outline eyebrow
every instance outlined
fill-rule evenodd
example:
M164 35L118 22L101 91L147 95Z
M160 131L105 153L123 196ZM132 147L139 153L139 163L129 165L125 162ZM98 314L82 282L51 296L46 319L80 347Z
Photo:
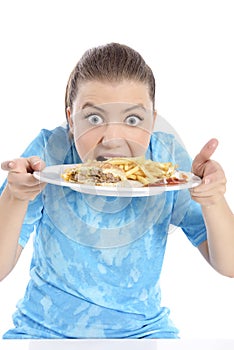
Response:
M137 108L144 110L142 111L146 111L146 108L142 105L144 104L138 104L134 105L124 110L124 112L128 112L135 109L139 109Z
M102 112L106 112L105 111L103 108L99 107L94 104L90 102L85 103L82 107L82 110L86 108L92 107Z
M137 108L144 110L142 111L146 111L146 109L143 104L139 103L139 104L134 105L125 109L123 112L125 113L131 111L135 109L139 109ZM85 103L82 107L82 110L86 108L87 108L91 107L96 109L102 112L106 112L104 111L106 110L90 102Z

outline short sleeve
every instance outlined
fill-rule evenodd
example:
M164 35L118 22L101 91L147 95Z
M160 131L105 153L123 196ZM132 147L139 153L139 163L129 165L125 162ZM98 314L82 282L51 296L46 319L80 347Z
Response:
M41 193L29 204L28 208L22 227L18 243L23 247L26 245L31 235L37 228L39 226L40 220L42 216L43 206L42 195Z
M189 240L194 246L198 246L207 239L206 227L204 221L202 213L201 206L196 202L192 200L190 194L188 190L184 190L180 191L177 191L174 197L174 205L171 218L171 224L181 228L186 235Z
M52 130L42 129L36 138L33 140L22 154L21 157L26 157L37 156L44 160L47 166L58 164L69 163L77 163L81 161L78 156L75 148L74 144L69 135L69 128L60 126ZM24 247L29 239L30 236L39 225L43 214L44 202L44 191L42 191L34 200L29 203L28 209L24 219L20 236L19 240L19 244ZM0 193L2 192L7 182L5 181L0 189Z
M207 239L206 231L206 227L204 221L200 204L194 201L191 197L189 190L183 190L181 191L177 191L175 196L174 207L172 215L172 224L180 227L186 235L190 242L196 247L200 244ZM179 165L179 169L185 171L191 171L192 164L192 160L185 148L181 145L175 140L174 146L175 148L175 162Z
M42 215L43 206L42 195L41 192L34 200L29 203L22 227L19 239L19 244L24 248L29 239L31 234L33 233L35 229L39 224L40 219ZM43 154L46 142L45 133L43 129L39 134L30 144L24 152L23 151L22 157L38 156L43 159ZM7 180L5 180L0 189L0 194L2 193L7 183Z
M189 190L181 190L176 193L174 204L174 208L172 216L172 221L183 230L187 237L193 245L197 247L200 244L207 239L206 229L200 204L194 201L191 197ZM179 165L179 170L186 171L191 171L192 164L192 160L187 151L176 139L174 142L174 153L175 163Z
M174 191L174 199L173 208L171 216L171 224L180 227L194 246L197 246L207 238L206 233L206 227L204 221L200 204L192 200L189 190L185 189L185 190ZM192 159L185 148L173 135L160 132L155 132L152 137L149 152L150 150L149 156L154 160L164 162L169 161L178 164L178 170L190 172L192 164Z

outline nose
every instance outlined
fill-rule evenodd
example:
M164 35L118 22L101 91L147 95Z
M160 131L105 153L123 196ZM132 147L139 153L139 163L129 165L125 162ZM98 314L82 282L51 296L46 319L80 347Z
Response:
M106 126L102 140L102 144L106 146L107 147L115 147L119 145L122 141L124 137L123 136L123 130L120 123L109 123L111 124L107 124Z

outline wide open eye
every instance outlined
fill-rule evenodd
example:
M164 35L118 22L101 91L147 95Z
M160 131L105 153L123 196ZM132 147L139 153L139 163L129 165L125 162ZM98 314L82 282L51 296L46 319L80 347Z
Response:
M87 116L86 117L86 118L89 122L90 124L95 125L99 125L103 123L103 118L100 116L96 114L91 114Z
M143 118L137 115L131 115L125 118L125 123L130 126L137 126L143 119Z

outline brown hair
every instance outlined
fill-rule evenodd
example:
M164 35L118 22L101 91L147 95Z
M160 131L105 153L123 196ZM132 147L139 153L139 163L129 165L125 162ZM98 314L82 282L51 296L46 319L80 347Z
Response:
M149 88L149 94L154 106L155 90L155 81L153 73L149 66L145 62L141 55L136 51L128 46L117 43L110 43L103 46L100 46L87 50L78 62L71 73L66 87L65 104L65 111L69 106L72 111L73 103L77 96L79 84L82 82L96 80L113 82L114 81L120 81L124 79L133 80L147 84Z

